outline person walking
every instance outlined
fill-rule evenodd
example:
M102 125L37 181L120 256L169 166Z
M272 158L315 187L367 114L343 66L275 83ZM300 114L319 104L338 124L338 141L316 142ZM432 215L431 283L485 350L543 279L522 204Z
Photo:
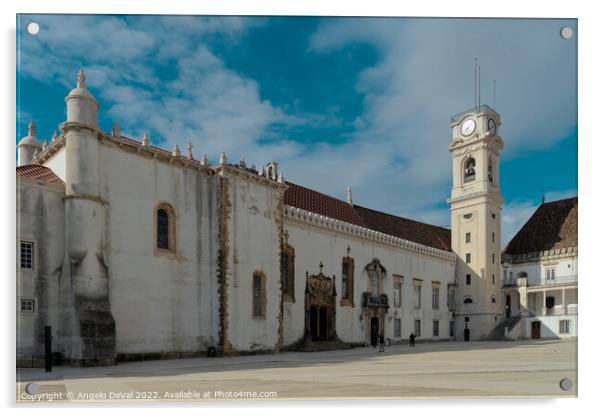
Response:
M410 347L414 348L415 346L415 339L416 337L414 333L411 333L409 337L410 341Z
M385 335L381 334L379 339L380 347L379 352L384 352L384 345L385 343L384 336Z

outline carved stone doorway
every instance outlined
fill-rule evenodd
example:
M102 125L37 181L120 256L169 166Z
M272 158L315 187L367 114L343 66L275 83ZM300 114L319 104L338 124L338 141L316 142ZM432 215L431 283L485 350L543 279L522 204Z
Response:
M305 306L305 338L310 341L332 341L336 339L336 291L334 282L334 278L327 277L321 272L316 275L306 275Z

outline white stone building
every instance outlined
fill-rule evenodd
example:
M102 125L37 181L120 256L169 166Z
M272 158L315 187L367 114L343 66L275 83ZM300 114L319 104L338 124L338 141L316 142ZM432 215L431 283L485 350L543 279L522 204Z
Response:
M504 284L506 315L509 321L508 336L515 338L568 338L577 336L577 308L578 304L577 289L578 261L577 263L578 235L577 230L578 202L577 197L568 199L541 204L532 216L507 246L504 253Z
M53 327L53 350L75 365L101 365L119 360L193 356L207 353L213 347L222 354L369 345L382 336L394 343L407 340L412 331L421 340L486 339L504 319L500 233L500 207L502 202L498 182L498 159L504 144L498 134L499 115L485 105L452 118L453 189L451 230L379 212L352 203L351 189L345 202L284 180L273 161L258 170L243 163L231 164L222 152L216 165L209 165L206 155L197 160L190 144L183 154L177 145L171 152L152 146L146 134L140 141L122 136L117 125L108 133L98 127L98 105L80 72L76 88L66 96L67 119L49 143L40 144L33 125L18 145L17 190L17 356L23 360L44 356L44 327Z

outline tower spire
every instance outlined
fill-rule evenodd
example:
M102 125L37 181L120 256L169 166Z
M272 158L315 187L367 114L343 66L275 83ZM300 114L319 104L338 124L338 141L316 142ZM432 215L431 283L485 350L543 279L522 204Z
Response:
M28 136L35 137L36 137L36 126L34 122L30 122L28 126Z
M85 74L83 70L84 69L80 69L79 73L78 71L77 84L77 88L87 89L86 80Z

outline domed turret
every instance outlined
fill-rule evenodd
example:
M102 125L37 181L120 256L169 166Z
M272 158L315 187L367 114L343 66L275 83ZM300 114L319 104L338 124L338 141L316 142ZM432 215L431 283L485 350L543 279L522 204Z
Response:
M28 127L28 135L21 139L17 147L18 151L18 166L22 166L30 164L33 159L36 152L40 152L42 149L42 145L36 136L35 124L31 122Z
M86 78L82 69L78 72L77 87L73 89L65 99L67 106L67 122L75 122L84 123L91 126L96 127L98 126L98 114L99 104L88 90L85 82Z

